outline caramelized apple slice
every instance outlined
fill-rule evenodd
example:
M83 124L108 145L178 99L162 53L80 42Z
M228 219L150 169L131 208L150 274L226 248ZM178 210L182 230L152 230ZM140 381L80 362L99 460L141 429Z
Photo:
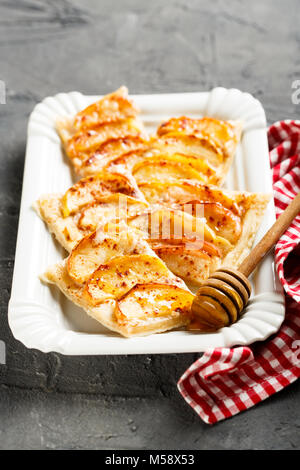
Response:
M144 128L141 122L136 119L128 118L128 119L121 121L105 123L92 129L80 130L76 133L66 142L65 147L66 153L71 159L82 153L95 151L97 147L108 140L120 138L130 135L131 136L144 136L145 134Z
M166 240L171 238L173 239L180 240L184 237L203 239L213 242L215 238L215 234L205 223L205 218L197 218L185 212L176 210L171 210L167 208L155 208L147 210L147 211L128 220L129 225L147 233L150 239Z
M189 203L189 201L197 200L201 203L210 202L218 202L223 206L230 210L235 214L241 216L244 211L243 203L246 201L247 197L246 193L230 191L192 181L174 182L160 182L156 180L144 182L139 185L139 187L146 199L151 204L162 204L174 207L182 208L182 206Z
M106 298L119 298L131 289L135 285L141 283L159 282L166 283L170 282L170 273L168 269L160 259L154 256L143 254L138 255L129 255L116 257L110 260L105 264L99 266L89 279L86 284L84 291L84 295L90 304L95 305L102 302Z
M209 277L211 273L215 271L220 265L222 259L216 256L211 256L206 252L202 250L192 250L182 245L169 246L162 244L153 248L157 255L164 261L167 266L175 275L179 276L186 281L190 283L190 285L199 285Z
M205 170L205 166L200 159L187 157L178 155L168 156L159 155L154 157L145 159L134 166L132 173L138 184L139 184L150 179L157 179L161 181L168 181L172 179L189 179L204 182L205 180L205 172L202 172L203 168Z
M120 174L106 173L103 172L96 175L84 178L68 189L62 199L62 210L64 217L66 217L80 209L82 207L95 201L95 200L112 193L120 193L140 199L141 199L139 192L128 179L126 176Z
M68 258L67 265L67 269L70 276L76 283L83 284L89 278L98 266L107 262L114 257L122 255L130 255L143 253L146 254L151 254L153 253L146 241L141 235L141 232L131 229L125 224L114 224L108 223L105 228L101 228L81 240L72 251Z
M164 262L173 273L193 283L198 284L207 278L217 267L226 252L223 244L220 246L206 241L184 238L180 240L171 239L169 240L158 240L150 241L151 247Z
M201 202L198 200L192 200L184 204L191 205L193 214L194 216L197 204L203 204L204 216L206 219L207 223L214 231L216 233L222 237L227 239L231 244L235 244L239 238L242 230L241 225L241 218L228 209L218 202Z
M171 210L163 208L150 208L145 212L128 219L128 225L136 228L148 234L149 241L178 244L179 243L188 243L190 244L195 242L200 244L204 241L214 245L220 249L223 257L232 247L231 243L223 237L215 233L213 229L207 224L204 218L195 217L187 212L176 210Z
M140 284L135 286L118 301L115 313L118 323L122 325L136 325L149 320L163 317L170 318L180 316L186 317L187 324L190 316L190 310L194 295L188 291L173 285L168 285L157 283L149 283L147 284Z
M180 154L191 157L198 158L207 164L208 177L212 167L214 170L223 160L223 154L220 148L208 137L202 136L188 135L178 132L174 132L170 134L163 135L152 143L152 147L159 150L161 154L167 155Z
M179 253L183 254L188 253L197 256L205 257L207 260L210 257L217 257L221 258L222 254L220 248L212 243L205 241L201 240L189 239L185 237L181 240L169 239L171 240L150 240L151 247L158 253Z
M131 175L133 169L135 165L142 161L149 156L153 156L155 153L149 145L147 146L141 147L137 149L130 150L130 151L122 154L118 157L112 160L105 166L105 170L111 172L118 173L127 174Z
M124 137L111 139L101 144L89 153L85 152L76 156L82 161L79 166L81 166L80 173L85 175L94 174L101 170L111 162L115 160L122 155L133 151L137 151L141 149L145 150L149 142L140 136L134 135L127 135Z
M214 174L214 170L206 161L196 157L177 154L165 154L159 153L157 149L153 148L150 142L147 148L146 147L131 151L109 162L104 168L109 171L132 174L138 182L146 181L150 179L167 180L180 178L181 179L192 179L204 182L209 176Z
M98 101L92 104L76 115L74 121L74 126L77 130L82 129L90 128L100 124L114 121L123 120L127 118L136 116L139 112L139 110L128 97L128 91L126 87L123 86L114 92L105 96Z
M187 135L191 135L208 137L215 145L221 149L226 157L230 151L232 145L228 148L227 142L235 144L239 138L240 132L240 126L236 126L233 122L220 120L206 117L199 119L194 119L183 116L179 118L172 118L168 121L164 123L158 128L157 133L158 136L169 135L173 133L182 133Z

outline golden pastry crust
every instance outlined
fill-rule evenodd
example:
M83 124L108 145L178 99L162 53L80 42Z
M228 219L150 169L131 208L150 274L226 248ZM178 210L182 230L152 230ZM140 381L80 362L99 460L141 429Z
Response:
M60 244L69 252L77 242L82 238L82 234L77 225L71 216L66 218L62 217L61 204L61 199L64 194L49 194L40 197L34 204L33 208L45 223L46 223L49 230L55 237Z

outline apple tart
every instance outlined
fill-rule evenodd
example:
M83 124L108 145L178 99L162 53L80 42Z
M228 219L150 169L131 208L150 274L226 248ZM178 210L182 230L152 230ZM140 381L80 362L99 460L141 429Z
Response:
M43 281L55 284L73 302L84 309L88 314L108 328L125 336L145 335L156 333L183 326L188 324L190 320L189 314L193 296L183 281L172 273L150 247L140 231L129 227L124 224L108 224L105 229L100 229L81 240L71 252L68 258L49 268L42 276Z
M123 173L139 181L147 179L148 175L154 174L161 179L172 178L190 179L211 184L221 184L228 171L233 159L242 131L242 124L238 121L226 121L205 117L200 119L184 117L172 118L158 127L157 133L149 138L140 119L138 118L139 110L129 97L127 88L123 87L97 101L75 115L57 121L57 129L62 141L63 147L77 174L81 176L93 175L103 170Z

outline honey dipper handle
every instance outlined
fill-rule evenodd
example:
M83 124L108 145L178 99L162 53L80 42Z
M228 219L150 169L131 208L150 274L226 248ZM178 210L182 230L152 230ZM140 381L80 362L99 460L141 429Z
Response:
M298 194L279 217L273 225L245 259L239 267L239 271L243 273L247 278L263 258L275 244L283 233L284 233L289 226L293 220L300 212L300 192Z

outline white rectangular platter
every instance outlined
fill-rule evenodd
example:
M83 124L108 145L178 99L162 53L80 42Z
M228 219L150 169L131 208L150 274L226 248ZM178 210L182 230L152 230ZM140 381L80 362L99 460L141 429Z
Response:
M63 155L59 139L54 126L56 119L60 116L74 114L101 97L85 96L77 92L71 92L49 97L35 107L29 119L27 148L12 290L8 313L10 326L14 336L28 347L46 352L55 351L66 355L134 354L201 352L210 347L230 347L234 345L246 345L266 338L278 330L284 318L284 298L274 270L273 254L268 255L253 276L253 296L245 313L238 322L215 333L206 333L183 331L173 331L144 337L124 338L102 326L65 298L55 287L51 288L40 283L39 276L50 265L66 256L32 208L34 201L44 193L65 192L74 182L69 165ZM209 116L224 119L241 119L244 124L244 132L232 167L225 186L233 189L272 193L271 174L269 164L265 114L260 102L250 95L235 89L216 88L209 92L151 95L137 95L132 97L142 111L142 118L149 132L153 132L160 122L174 116L186 115L193 117ZM256 239L258 241L275 220L273 200L269 205Z

